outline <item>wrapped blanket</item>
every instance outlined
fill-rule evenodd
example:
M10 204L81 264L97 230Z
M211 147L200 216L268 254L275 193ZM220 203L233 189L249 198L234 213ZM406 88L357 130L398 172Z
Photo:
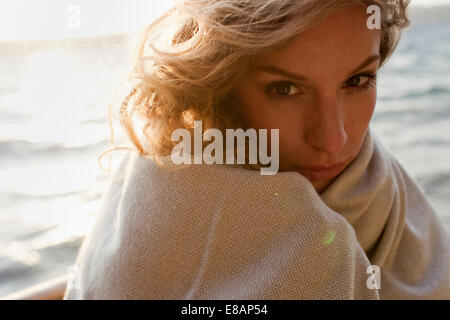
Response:
M272 176L262 176L259 171L247 170L235 165L191 165L171 172L160 168L154 160L129 154L114 175L92 229L83 242L76 263L77 271L65 294L65 299L450 299L450 240L423 191L375 136L369 127L360 152L351 164L322 194L318 194L308 180L297 172L281 172Z

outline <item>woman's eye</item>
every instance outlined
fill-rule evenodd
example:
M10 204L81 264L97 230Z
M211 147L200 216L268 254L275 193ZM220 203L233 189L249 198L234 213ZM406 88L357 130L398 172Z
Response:
M370 83L375 77L375 75L355 75L346 81L346 86L355 88L358 87L364 87Z
M288 83L284 83L286 84L279 84L275 86L275 90L277 94L285 96L296 94L298 90L296 87Z
M279 82L277 83L272 84L268 87L267 91L269 95L281 98L290 98L297 94L301 92L296 86L289 82Z

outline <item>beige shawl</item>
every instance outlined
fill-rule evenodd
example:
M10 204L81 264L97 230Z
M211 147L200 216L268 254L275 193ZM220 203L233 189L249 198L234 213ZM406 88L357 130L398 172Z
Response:
M262 176L259 172L228 165L193 165L171 172L161 168L152 160L132 154L123 161L112 180L92 229L83 242L76 264L77 270L65 294L66 299L450 299L450 241L437 216L422 190L378 139L369 127L360 154L350 165L322 194L318 194L306 178L295 172L282 172L272 176ZM377 265L381 272L372 275L369 265Z

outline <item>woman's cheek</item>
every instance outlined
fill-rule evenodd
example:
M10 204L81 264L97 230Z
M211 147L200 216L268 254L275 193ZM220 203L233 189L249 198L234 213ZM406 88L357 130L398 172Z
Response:
M367 126L371 119L375 110L377 95L376 88L375 88L371 90L365 106L363 109L365 112L366 126Z
M348 119L351 124L361 126L365 128L369 123L371 119L375 109L376 101L376 90L372 90L362 95L356 95L348 98L347 105L351 106L350 108L346 108L350 114L348 114Z

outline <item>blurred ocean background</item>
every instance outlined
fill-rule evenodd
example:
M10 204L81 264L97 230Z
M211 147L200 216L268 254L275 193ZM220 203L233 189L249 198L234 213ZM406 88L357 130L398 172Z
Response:
M94 215L100 207L102 194L106 186L108 174L101 170L97 162L98 156L109 147L109 130L107 118L107 105L115 87L120 83L128 67L126 57L126 34L103 35L76 39L28 40L0 42L0 296L5 295L66 273L69 266L73 265L82 240L92 224ZM445 227L450 235L450 7L416 8L412 12L412 24L394 55L380 74L378 103L371 127L410 174L424 189Z

